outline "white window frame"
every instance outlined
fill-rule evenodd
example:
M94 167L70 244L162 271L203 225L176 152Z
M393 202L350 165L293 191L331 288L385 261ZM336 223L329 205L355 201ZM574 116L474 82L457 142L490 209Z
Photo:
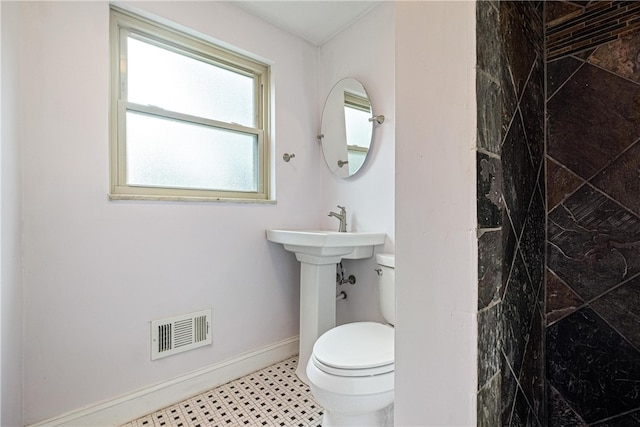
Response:
M197 201L271 202L269 193L270 187L269 125L270 121L269 104L270 67L258 61L215 45L199 38L119 9L112 6L110 13L111 87L110 126L110 189L109 198L113 200L123 199ZM126 183L126 111L132 111L189 123L196 123L218 129L235 131L256 136L258 143L258 168L257 191L233 191L162 187L133 186ZM255 128L182 114L147 105L134 104L126 99L126 66L127 62L126 41L129 34L134 34L138 38L172 48L180 52L251 77L254 81Z

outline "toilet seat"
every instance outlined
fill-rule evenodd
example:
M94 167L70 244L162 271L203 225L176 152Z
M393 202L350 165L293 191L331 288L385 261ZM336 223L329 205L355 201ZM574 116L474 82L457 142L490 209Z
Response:
M394 329L390 326L373 322L357 322L339 326L328 331L317 340L313 348L312 363L320 370L328 374L347 377L359 377L380 375L394 371Z

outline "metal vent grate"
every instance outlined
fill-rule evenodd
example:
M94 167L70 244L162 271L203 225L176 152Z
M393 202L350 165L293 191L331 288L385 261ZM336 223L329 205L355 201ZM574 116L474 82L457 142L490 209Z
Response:
M164 324L158 325L158 351L161 352L173 349L172 348L172 324Z
M206 345L211 344L212 342L210 327L211 315L211 309L201 311L187 314L153 321L151 323L151 358L152 360L182 352Z

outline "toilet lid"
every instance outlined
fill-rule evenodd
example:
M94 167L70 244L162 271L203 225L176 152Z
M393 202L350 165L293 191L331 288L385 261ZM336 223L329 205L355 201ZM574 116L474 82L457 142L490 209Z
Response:
M394 358L394 329L390 326L373 322L358 322L339 326L330 330L321 336L316 342L313 349L313 355L317 361L328 367L347 370L377 368L383 366L390 365L390 369L384 371L393 370Z

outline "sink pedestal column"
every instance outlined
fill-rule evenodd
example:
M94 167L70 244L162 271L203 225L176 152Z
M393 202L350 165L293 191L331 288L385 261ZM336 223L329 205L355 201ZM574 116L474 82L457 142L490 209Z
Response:
M385 243L385 233L352 232L289 230L266 230L266 236L269 241L282 244L285 250L295 253L297 259L301 264L300 289L300 316L299 359L296 374L305 384L309 383L306 373L306 367L316 341L322 334L335 326L336 300L336 264L343 259L359 259L370 258L373 254L373 247Z
M342 256L324 256L320 257L301 253L296 253L297 260L301 262L300 283L300 323L299 346L299 358L296 373L300 380L307 384L309 383L306 373L306 366L312 354L314 344L323 333L335 327L336 321L336 264L340 262Z

